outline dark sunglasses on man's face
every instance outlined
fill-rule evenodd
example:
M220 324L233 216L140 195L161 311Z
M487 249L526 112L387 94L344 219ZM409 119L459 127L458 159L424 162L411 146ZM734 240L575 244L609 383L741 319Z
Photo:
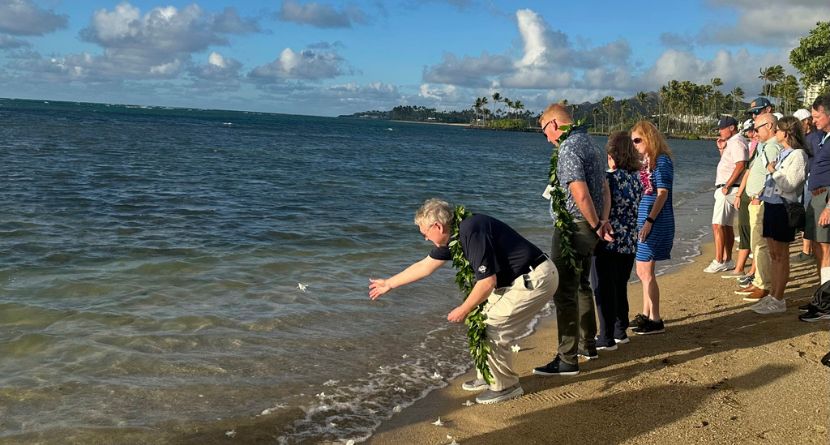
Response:
M757 131L762 128L768 125L770 125L770 122L765 122L765 123L758 125L755 126L755 131Z
M556 119L552 119L552 120L546 123L542 128L542 133L544 134L546 127L552 123L554 124L554 131L558 130L558 124L556 121Z

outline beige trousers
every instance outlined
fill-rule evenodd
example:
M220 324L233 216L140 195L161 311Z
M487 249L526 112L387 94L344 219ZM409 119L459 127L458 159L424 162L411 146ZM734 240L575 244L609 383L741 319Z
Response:
M531 271L515 279L511 286L494 290L489 297L484 309L486 316L486 333L490 348L488 364L495 381L489 386L492 391L500 391L519 383L518 375L513 369L514 352L510 348L518 338L527 332L530 322L551 299L558 286L559 279L557 269L551 260L547 260Z
M755 264L755 278L752 284L759 289L769 290L771 285L771 261L766 240L763 236L764 202L762 202L758 205L749 205L750 240L751 250Z

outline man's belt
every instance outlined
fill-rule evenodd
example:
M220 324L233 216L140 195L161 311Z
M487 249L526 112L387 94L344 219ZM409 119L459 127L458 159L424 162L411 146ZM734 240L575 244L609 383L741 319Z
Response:
M827 191L827 187L822 187L810 191L813 197L821 194Z
M723 184L717 184L716 183L715 188L718 189L722 188L727 185L725 183ZM735 187L739 187L741 185L738 183L728 186L731 188Z
M532 270L536 268L543 263L549 259L549 258L546 254L542 254L537 258L533 260L529 263L528 268Z

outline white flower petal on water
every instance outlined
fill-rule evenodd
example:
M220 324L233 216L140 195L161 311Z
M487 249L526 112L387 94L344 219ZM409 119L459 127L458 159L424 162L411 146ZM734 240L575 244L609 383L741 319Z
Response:
M446 435L446 438L449 440L453 440L453 436L449 435Z
M320 392L322 393L316 394L316 397L320 399L324 399L326 396L324 392Z
M400 413L402 409L400 405L396 405L393 409L393 413Z
M433 379L441 379L443 378L439 373L435 372L434 373L432 376Z
M333 422L330 422L329 425L331 428L336 428L337 426L337 424Z
M226 437L230 438L234 438L236 435L236 431L234 430L230 430L225 432Z
M404 359L408 358L408 354L403 354L402 357Z
M349 439L351 440L346 441L345 445L355 445L355 441L353 439Z
M434 422L432 422L433 425L438 426L443 426L444 424L440 418L440 417Z
M521 349L521 347L517 344L515 344L511 346L511 350L515 353L518 353Z
M298 283L298 289L302 291L302 292L306 292L308 285L307 285L303 283Z
M462 405L464 406L468 406L466 407L472 406L475 404L472 401L468 400Z

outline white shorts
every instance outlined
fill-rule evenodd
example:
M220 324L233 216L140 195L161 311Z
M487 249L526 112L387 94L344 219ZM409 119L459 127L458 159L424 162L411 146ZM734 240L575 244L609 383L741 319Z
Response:
M729 187L729 194L724 195L721 188L716 189L714 193L715 202L712 219L712 224L715 224L725 226L735 226L738 213L737 209L735 209L734 204L738 187Z

